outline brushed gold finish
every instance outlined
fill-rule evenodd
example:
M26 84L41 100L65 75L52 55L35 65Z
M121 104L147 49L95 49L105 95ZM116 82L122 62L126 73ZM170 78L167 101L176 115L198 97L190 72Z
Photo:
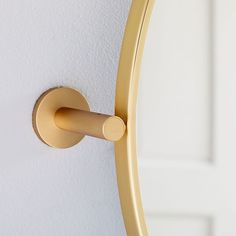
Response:
M119 191L121 205L126 231L128 236L147 236L148 234L145 222L144 212L142 206L138 175L138 171L136 153L136 104L138 89L138 83L140 75L141 62L145 39L151 14L155 0L133 0L125 32L121 53L118 73L116 93L115 114L123 119L127 126L127 131L121 140L115 143L115 152L117 176Z
M36 133L42 141L50 146L57 148L68 148L80 142L85 135L87 135L112 141L118 141L125 134L126 127L122 119L116 116L112 116L91 112L89 110L89 106L85 98L78 91L68 88L61 87L48 90L38 99L34 108L33 117L33 126Z
M111 141L117 141L122 138L125 132L126 127L122 119L116 116L103 115L103 114L68 108L61 108L56 112L55 117L55 123L59 128L73 132L77 132L81 134L87 135Z
M33 112L33 126L36 133L39 138L46 144L52 147L59 148L68 148L75 145L80 142L83 138L85 134L76 133L69 131L61 129L56 125L55 120L55 115L58 110L63 107L69 107L74 109L78 109L82 110L89 111L89 106L86 100L83 95L81 95L78 91L68 88L61 87L57 88L50 89L41 95L35 105Z

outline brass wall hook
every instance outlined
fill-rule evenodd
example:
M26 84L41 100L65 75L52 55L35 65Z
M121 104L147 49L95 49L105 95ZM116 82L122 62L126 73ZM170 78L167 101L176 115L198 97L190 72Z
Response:
M42 141L50 146L58 148L68 148L80 142L85 135L87 135L111 141L117 141L121 139L125 133L126 127L122 119L116 116L111 116L90 111L88 103L81 93L75 90L68 88L62 87L48 90L39 98L35 105L33 113L33 126L36 133Z

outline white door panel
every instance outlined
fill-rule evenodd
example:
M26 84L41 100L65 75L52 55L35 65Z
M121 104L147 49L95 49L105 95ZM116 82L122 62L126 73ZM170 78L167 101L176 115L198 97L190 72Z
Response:
M235 221L236 217L236 190L234 182L236 178L236 151L235 147L236 133L236 110L235 106L236 96L235 62L236 48L236 31L234 25L236 21L236 2L219 0L194 0L168 1L157 0L151 23L144 54L138 109L138 149L140 168L140 176L144 206L151 236L232 236L236 235Z
M171 0L165 1L159 0L156 4L151 22L145 49L142 78L140 88L142 100L140 98L141 106L140 116L144 122L140 122L139 125L144 126L141 130L140 151L154 158L189 159L205 160L210 158L211 154L211 116L212 94L212 79L213 74L212 67L213 60L212 59L212 8L209 0L185 0L177 1ZM154 137L158 145L153 145L147 137Z
M160 216L156 217L154 216L150 216L148 223L149 230L153 235L170 236L209 236L211 233L211 221L208 219L204 217L199 216L195 217L183 216Z

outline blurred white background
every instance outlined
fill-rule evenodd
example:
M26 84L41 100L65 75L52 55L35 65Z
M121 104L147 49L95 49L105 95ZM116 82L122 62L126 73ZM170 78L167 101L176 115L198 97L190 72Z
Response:
M235 71L236 53L236 0L157 0L153 14L145 48L138 105L138 152L140 167L140 177L144 205L150 236L236 236L236 152L235 145L236 127L235 123L236 117L236 75Z
M0 127L0 236L126 236L125 230L119 202L115 171L114 152L112 143L87 137L78 145L68 150L57 150L44 145L36 136L32 128L32 110L36 100L47 89L61 85L78 89L85 95L94 111L111 114L113 112L117 70L123 34L131 0L40 0L0 0L0 97L1 118ZM145 49L139 100L138 126L140 175L144 207L151 236L236 236L236 192L235 188L236 172L236 105L236 75L235 71L236 39L236 0L157 0Z

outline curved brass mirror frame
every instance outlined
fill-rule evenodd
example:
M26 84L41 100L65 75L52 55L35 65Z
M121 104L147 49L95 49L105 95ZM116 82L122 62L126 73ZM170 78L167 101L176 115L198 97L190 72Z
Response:
M130 11L125 32L121 53L117 81L115 108L116 115L122 118L127 125L127 131L124 137L119 141L115 143L116 168L120 199L123 216L127 234L129 236L148 236L142 204L138 176L138 170L136 152L136 105L141 64L145 40L150 18L155 0L133 0Z

